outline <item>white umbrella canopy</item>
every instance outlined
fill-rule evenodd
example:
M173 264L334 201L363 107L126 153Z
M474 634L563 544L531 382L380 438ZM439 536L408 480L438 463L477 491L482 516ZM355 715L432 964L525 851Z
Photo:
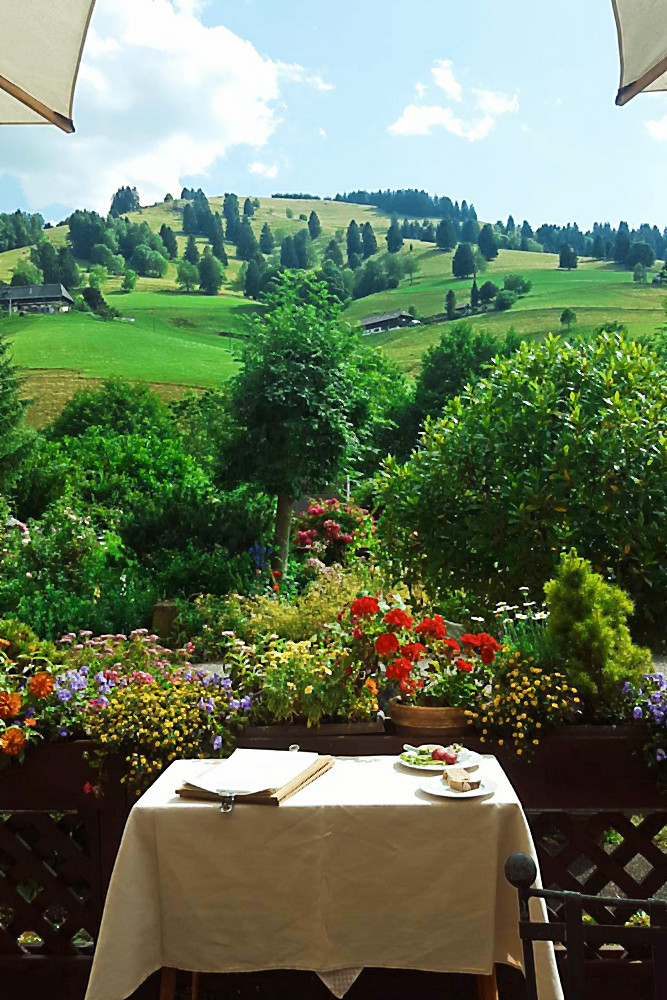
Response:
M0 0L0 124L54 124L66 132L73 132L72 107L75 86L83 47L95 0Z
M642 91L667 91L667 0L612 0L616 22L618 37L621 68L621 79L616 101L616 105L624 105Z

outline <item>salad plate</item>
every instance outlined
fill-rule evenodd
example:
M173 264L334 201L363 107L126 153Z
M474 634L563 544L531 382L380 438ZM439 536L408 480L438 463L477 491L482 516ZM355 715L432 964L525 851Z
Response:
M455 744L450 747L458 755L455 763L450 765L443 761L434 760L430 758L430 750L405 751L398 757L401 764L413 770L435 773L444 771L447 767L452 766L467 768L477 768L483 759L482 755L459 745Z
M487 796L493 794L497 786L496 782L490 779L484 778L481 782L479 788L464 792L454 790L442 781L435 781L425 782L419 786L419 789L427 794L439 797L465 799Z

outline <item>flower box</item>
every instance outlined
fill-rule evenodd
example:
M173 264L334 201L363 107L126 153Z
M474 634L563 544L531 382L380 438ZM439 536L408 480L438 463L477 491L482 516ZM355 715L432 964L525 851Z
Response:
M392 699L389 704L390 717L397 733L406 737L424 742L422 738L424 732L428 730L432 736L439 734L439 739L451 740L455 737L461 736L469 731L469 727L464 709L452 707L438 707L411 705L403 705L399 699Z

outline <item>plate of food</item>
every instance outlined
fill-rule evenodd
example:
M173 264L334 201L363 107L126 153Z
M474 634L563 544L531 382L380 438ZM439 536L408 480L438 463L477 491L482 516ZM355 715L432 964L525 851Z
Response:
M451 768L443 775L441 780L425 782L419 786L420 790L430 795L449 798L474 798L486 796L493 794L497 787L496 782L475 773L471 773L463 768Z
M482 759L481 755L456 743L446 746L435 744L425 744L414 748L406 744L403 753L399 756L400 763L412 769L436 773L454 765L473 770L477 769Z

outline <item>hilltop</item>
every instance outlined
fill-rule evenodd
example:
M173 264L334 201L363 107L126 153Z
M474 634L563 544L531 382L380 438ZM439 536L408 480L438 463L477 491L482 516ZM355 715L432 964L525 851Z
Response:
M236 258L234 244L225 243L228 260L221 292L215 296L181 292L176 286L176 261L170 261L162 278L139 277L134 292L122 293L120 277L109 277L102 291L107 300L125 319L107 323L88 313L1 318L0 328L11 332L16 361L28 370L27 395L34 400L30 417L37 425L54 414L84 378L102 379L113 374L148 381L169 397L187 388L219 385L236 370L239 345L237 337L246 331L249 318L262 306L245 297L239 280L243 262ZM580 258L577 270L559 271L557 254L502 249L479 278L500 284L508 273L522 273L533 282L530 294L519 300L509 312L491 312L469 318L472 323L504 334L511 326L520 333L540 337L560 329L560 314L565 307L575 308L580 329L593 328L612 319L626 324L632 333L649 333L663 320L663 289L634 283L632 273L609 261ZM443 312L446 292L453 288L458 302L469 301L471 281L452 277L452 252L442 252L431 243L406 239L403 255L411 248L416 267L413 277L403 277L398 286L351 302L343 316L354 325L371 313L413 308L421 318ZM312 242L315 259L320 259L329 240L341 239L350 221L371 222L378 244L377 260L386 257L385 235L392 219L374 206L318 199L259 198L251 224L256 237L267 222L277 242L302 230L312 210L317 213L322 233ZM422 353L440 338L442 324L426 324L375 336L373 341L412 375L418 370ZM179 257L185 250L187 237L182 233L183 200L175 200L146 207L127 216L132 222L145 222L156 234L164 223L175 231ZM29 257L30 247L0 253L0 279L8 282L19 261ZM49 228L43 233L56 247L67 244L68 226ZM222 212L223 197L208 198L212 211ZM198 236L196 242L201 253L208 240Z

